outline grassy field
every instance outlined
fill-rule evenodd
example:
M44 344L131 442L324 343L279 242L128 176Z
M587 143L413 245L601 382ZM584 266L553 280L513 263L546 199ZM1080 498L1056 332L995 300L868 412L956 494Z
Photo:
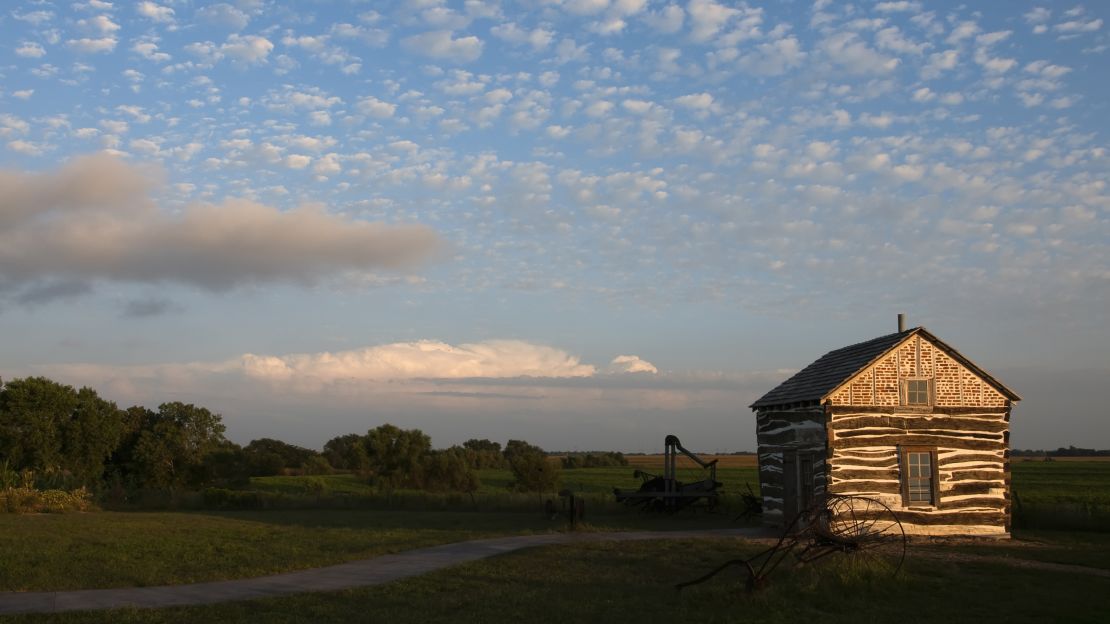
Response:
M11 622L105 623L152 622L388 622L392 624L435 622L465 623L470 622L751 622L770 623L808 621L865 623L874 622L1104 622L1107 579L1071 573L1052 573L987 561L971 561L911 556L900 577L891 579L830 561L814 567L776 572L768 588L754 594L745 593L739 568L702 585L677 593L672 585L699 575L725 559L752 554L759 546L734 540L579 545L534 549L486 560L379 587L219 605L151 611L125 610L11 618Z
M642 481L633 475L637 469L661 475L663 468L663 456L629 456L630 465L625 467L583 468L561 470L561 487L570 489L577 494L598 494L611 495L614 487L637 489ZM376 491L363 480L351 474L336 474L316 477L282 476L252 478L251 488L261 491L291 494L307 492L312 479L322 480L330 493L370 494ZM747 483L758 493L758 477L754 458L747 456L721 456L723 460L718 466L717 477L724 485L725 491L741 491ZM479 493L491 494L509 492L513 478L510 470L479 470L481 483ZM694 481L707 478L708 473L685 458L678 465L677 476L680 481Z
M1019 460L1011 462L1012 480L1013 488L1023 502L1055 502L1088 503L1103 505L1110 505L1110 462L1098 461L1023 461Z
M56 515L0 515L0 590L90 588L168 584L243 577L318 566L434 544L486 536L563 530L564 519L549 520L540 511L542 496L508 493L509 471L483 471L481 490L474 499L456 494L444 499L422 493L396 493L390 503L403 509L277 509L254 511L199 511L183 513L108 512ZM1058 527L1063 519L1077 527L1091 522L1105 530L1110 521L1104 521L1110 490L1110 462L1014 462L1014 486L1022 502L1026 521L1017 527ZM631 467L566 470L562 485L587 496L587 530L718 528L732 525L734 515L727 507L719 514L683 514L674 517L640 513L616 504L611 497L612 486L635 488L638 484ZM1025 536L1051 544L1020 550L1029 558L1089 564L1104 549L1083 534L1026 531ZM308 481L323 480L327 490L356 496L381 497L373 488L353 475L330 475L323 477L268 477L254 480L253 489L310 500ZM749 482L757 490L755 467L726 464L717 472L727 491L738 492ZM404 509L399 496L425 503L424 512ZM701 478L701 470L681 469L679 478ZM658 470L659 466L642 462L644 470Z
M107 512L75 514L0 515L0 591L98 588L174 584L255 576L332 564L436 544L486 537L566 530L565 519L550 520L539 513L484 513L480 512L329 510L275 510L179 513ZM648 529L652 530L720 528L735 526L727 515L696 514L673 517L627 512L616 514L593 514L580 529L596 531Z

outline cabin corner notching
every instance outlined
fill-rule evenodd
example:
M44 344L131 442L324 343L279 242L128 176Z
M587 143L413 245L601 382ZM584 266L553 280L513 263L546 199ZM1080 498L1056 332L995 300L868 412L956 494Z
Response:
M756 414L760 481L765 522L783 526L822 492L876 498L894 510L908 533L939 535L1009 535L1011 512L1009 457L1009 422L1012 405L1021 397L920 326L829 352L760 398L751 406Z

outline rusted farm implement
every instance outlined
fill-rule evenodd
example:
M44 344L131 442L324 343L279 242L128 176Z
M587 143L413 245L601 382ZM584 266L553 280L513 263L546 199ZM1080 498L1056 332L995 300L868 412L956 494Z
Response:
M664 474L661 476L637 470L633 474L643 480L639 490L613 488L616 501L646 510L674 512L689 507L703 498L711 509L718 503L718 489L723 485L716 480L717 459L706 461L684 448L676 436L668 435L665 439ZM679 452L686 456L708 473L707 478L686 483L677 480L677 465Z
M726 562L699 578L676 585L678 590L707 581L731 566L744 566L748 572L747 589L752 590L765 586L768 578L782 563L790 561L795 567L811 564L830 555L839 554L849 557L852 564L879 574L897 575L905 558L907 540L903 527L894 512L881 502L872 498L826 494L804 511L796 516L773 546L747 559L735 559Z

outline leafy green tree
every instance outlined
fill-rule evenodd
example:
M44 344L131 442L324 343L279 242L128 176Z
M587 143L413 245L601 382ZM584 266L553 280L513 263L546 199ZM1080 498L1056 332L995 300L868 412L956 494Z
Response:
M106 462L120 442L125 430L124 420L120 411L115 404L100 398L94 390L84 387L77 391L75 409L63 431L64 466L83 484L92 484L97 482L103 477Z
M434 491L451 491L472 493L478 490L480 482L477 472L472 468L466 457L466 450L460 447L454 447L443 451L433 451L425 456L422 474L422 489Z
M106 461L118 444L124 432L124 417L115 404L100 398L94 390L84 387L78 390L43 377L31 377L7 382L0 390L0 453L13 468L33 470L44 473L65 473L79 484L91 485L103 476Z
M267 438L252 440L243 450L250 468L251 476L267 476L281 474L284 469L298 469L310 458L316 456L314 451L278 440Z
M501 444L487 439L469 439L461 445L465 449L476 451L490 451L500 453L502 450Z
M324 445L323 455L331 466L340 470L348 470L365 476L369 474L370 463L364 436L357 434L348 434L333 438Z
M403 430L391 424L385 424L369 430L364 442L368 453L373 482L386 489L392 489L400 487L419 487L421 482L424 457L431 451L430 437L417 429Z
M509 440L505 448L504 454L514 477L513 487L519 491L534 492L544 492L557 490L562 471L559 466L548 460L546 453L539 447L520 440Z
M178 402L161 404L157 413L143 427L133 450L133 470L140 484L148 487L172 489L187 485L194 485L204 482L203 462L207 454L225 447L227 441L224 435L225 427L219 414L215 414L204 408Z
M470 439L463 443L462 448L471 467L476 469L507 468L507 463L502 453L501 444L485 439Z

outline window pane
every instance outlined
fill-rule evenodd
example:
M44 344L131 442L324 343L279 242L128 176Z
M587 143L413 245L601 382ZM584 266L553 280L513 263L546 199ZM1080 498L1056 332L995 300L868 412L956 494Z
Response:
M907 487L908 501L912 503L933 504L933 482L931 466L932 457L930 452L911 452L906 454L907 472Z
M928 380L907 380L907 404L922 405L929 403Z

